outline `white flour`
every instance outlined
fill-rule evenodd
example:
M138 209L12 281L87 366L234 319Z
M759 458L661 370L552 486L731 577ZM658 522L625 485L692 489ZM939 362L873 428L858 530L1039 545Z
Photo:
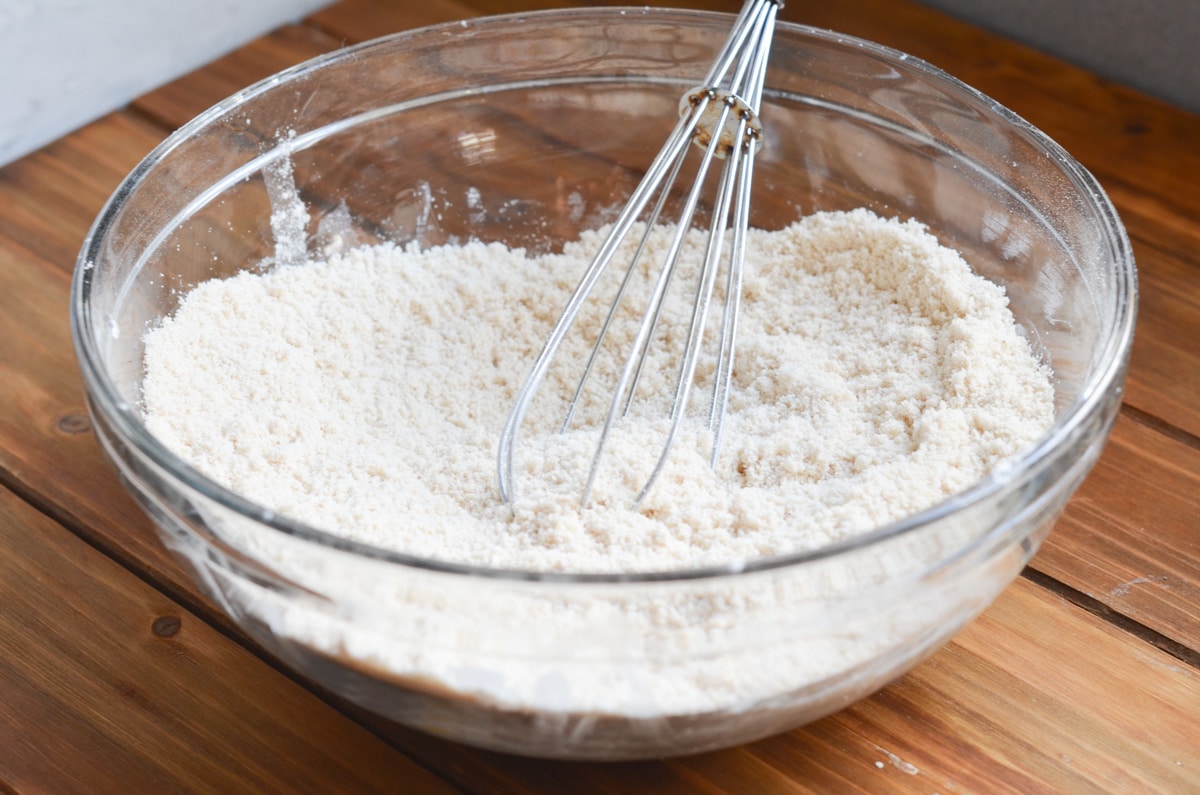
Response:
M932 505L979 480L992 466L1036 440L1053 421L1050 378L1016 330L1002 289L979 277L917 224L885 220L861 211L812 215L784 230L751 234L737 365L719 470L709 471L706 434L692 431L678 442L667 470L637 513L627 503L658 455L665 407L660 399L640 401L611 444L592 506L580 512L577 497L596 437L587 427L607 405L604 393L585 401L580 431L553 433L589 343L578 334L567 341L522 433L516 509L501 505L496 485L495 444L516 389L599 238L592 232L560 254L537 257L482 243L424 250L383 245L316 262L200 284L146 340L144 404L149 429L197 469L266 507L351 539L431 558L496 567L556 571L637 572L722 564L811 548L847 538ZM503 624L514 608L477 595L461 628L438 624L454 612L397 583L360 600L389 613L390 636L301 611L264 593L260 606L277 632L449 688L521 707L652 715L734 708L855 666L945 612L941 605L894 620L894 636L841 636L776 650L774 669L761 659L689 659L695 639L786 610L822 609L885 578L939 560L957 540L924 539L923 544L798 583L766 582L732 594L641 596L568 605L534 599L518 608L553 632L578 622L601 629L609 617L665 655L625 678L574 672L572 693L549 692L525 661L480 674L475 650L487 642L479 614ZM676 352L659 345L640 394L662 397L674 386ZM256 535L257 551L303 578L319 564L300 564ZM401 641L406 622L413 633L445 632L416 650ZM595 329L608 300L600 297L578 327ZM687 312L673 305L665 324L677 334ZM656 230L653 248L665 249L667 232ZM692 413L704 416L702 388ZM817 581L839 593L823 596ZM617 338L633 326L618 322Z
M497 497L494 448L514 392L597 240L591 235L561 255L537 258L482 243L420 251L387 246L357 250L329 261L202 284L147 341L144 398L150 430L212 478L274 510L353 539L429 557L509 568L579 571L643 571L718 563L819 546L925 508L976 481L992 464L1034 440L1051 422L1049 379L1015 331L1002 289L972 274L963 260L917 228L859 213L813 216L783 231L754 234L739 333L738 368L718 473L709 472L707 442L700 433L678 443L669 468L637 514L626 506L655 459L678 354L660 344L640 394L661 397L638 404L645 416L622 427L604 464L595 504L581 513L576 504L595 439L590 431L550 434L587 348L582 337L563 348L518 451L520 499L512 515ZM607 302L600 299L579 326L594 327ZM624 350L634 325L627 321L613 333ZM584 418L605 407L593 400ZM665 229L653 247L666 247Z

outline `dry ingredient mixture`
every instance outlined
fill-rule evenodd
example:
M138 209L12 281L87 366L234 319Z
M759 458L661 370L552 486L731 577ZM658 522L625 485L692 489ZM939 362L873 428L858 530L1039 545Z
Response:
M602 238L594 231L555 254L539 255L478 242L426 249L386 244L199 285L145 341L144 407L150 431L202 472L262 505L345 537L422 556L486 566L554 571L635 572L721 564L810 548L852 536L930 506L965 487L1042 435L1053 419L1051 376L1014 325L1003 289L979 276L921 226L860 211L814 214L778 231L751 230L734 384L719 467L709 470L707 434L693 431L677 442L668 469L637 512L629 501L658 455L665 421L662 400L640 400L614 437L591 505L580 511L578 497L596 438L589 426L608 406L603 387L587 399L573 431L555 431L607 302L602 295L565 344L521 435L515 507L502 505L496 485L496 443L513 396L576 279ZM398 589L373 603L410 600L388 619L388 637L317 616L279 599L269 620L279 633L448 688L524 708L652 716L737 708L862 664L902 637L915 637L946 612L942 603L898 612L888 633L851 630L763 654L705 657L691 653L724 631L777 611L826 610L821 589L832 583L851 596L909 561L880 560L868 567L834 571L821 583L776 583L728 594L666 596L663 603L521 604L546 630L602 628L610 617L653 650L617 672L595 665L569 674L570 692L562 691L553 656L480 662L487 623L469 624L468 613L492 611L501 628L510 608L483 597L456 612L443 604L449 597ZM641 394L660 397L670 392L679 356L668 342L656 347ZM646 264L660 263L670 230L656 229ZM666 333L683 333L687 307L668 307ZM443 635L419 648L405 641L433 628ZM611 332L624 350L634 325L627 321ZM947 551L929 547L912 553L935 561ZM697 257L704 241L689 239L689 256ZM702 417L705 396L698 390L694 415Z
M535 257L482 242L420 250L389 245L357 249L333 259L203 283L146 339L144 399L149 429L202 472L265 506L350 538L423 556L498 567L566 571L647 571L711 564L815 547L924 509L979 479L991 466L1035 440L1052 421L1052 393L1047 373L1015 330L1002 288L979 277L917 224L886 220L861 211L813 215L781 231L754 233L738 339L738 366L718 471L708 468L708 438L700 432L676 445L669 469L637 513L628 504L657 455L679 354L669 343L656 346L644 385L641 416L619 426L592 506L578 510L583 475L597 439L585 421L607 407L604 389L595 391L577 431L553 433L586 352L607 301L598 299L552 370L518 450L518 503L512 512L498 500L494 446L516 388L599 238L589 234L560 254ZM660 229L644 262L652 268L669 240L669 229ZM635 323L615 323L614 342L624 351ZM688 307L678 306L665 324L681 328ZM704 395L698 391L694 414L702 418Z

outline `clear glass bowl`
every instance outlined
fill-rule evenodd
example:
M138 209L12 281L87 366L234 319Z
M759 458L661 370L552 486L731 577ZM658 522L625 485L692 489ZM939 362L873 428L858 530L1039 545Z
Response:
M611 216L665 137L681 94L701 78L731 19L707 13L611 9L562 11L468 21L397 35L332 53L250 87L206 112L167 139L120 186L85 240L72 289L72 325L97 435L127 484L196 581L252 637L307 676L374 711L435 734L502 751L547 757L615 759L684 754L742 743L812 721L878 689L946 642L1016 577L1099 454L1118 410L1135 319L1136 277L1127 236L1098 183L1062 149L1008 110L921 60L861 40L786 24L777 33L764 103L768 143L757 158L753 225L776 229L812 211L867 207L882 215L918 218L987 277L1007 287L1016 319L1055 374L1056 422L1036 445L968 490L926 511L835 547L710 569L630 576L540 574L452 565L352 543L266 510L202 476L148 433L141 419L142 339L199 282L298 255L285 228L292 222L311 251L386 240L437 243L474 238L547 251ZM301 215L271 214L299 203Z

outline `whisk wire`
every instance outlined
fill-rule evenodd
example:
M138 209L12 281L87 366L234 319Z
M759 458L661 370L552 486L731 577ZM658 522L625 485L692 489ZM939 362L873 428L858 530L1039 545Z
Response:
M564 432L568 429L586 385L590 377L611 324L616 315L629 286L633 279L649 238L648 232L657 222L669 196L669 190L660 190L658 199L645 222L646 228L632 257L596 338L579 381L568 406L560 432ZM670 185L674 183L685 160L684 156L678 156L675 161L670 174L663 184ZM635 373L634 386L630 389L622 411L622 415L628 410L639 377Z
M712 396L707 421L707 428L712 434L710 466L715 468L720 450L734 362L737 321L739 316L745 258L747 221L749 212L750 186L753 170L752 163L757 140L749 138L746 155L738 160L741 174L738 180L730 256L716 365L714 371Z
M498 451L498 475L502 500L511 503L515 498L515 453L520 427L557 351L583 305L652 195L660 188L667 173L667 169L689 143L700 119L696 117L681 118L624 207L550 332L515 400L502 431Z
M732 230L725 296L707 426L712 435L711 464L715 467L733 369L734 342L739 308L754 156L762 132L757 119L770 40L780 0L747 0L701 87L686 94L680 104L681 118L635 189L555 323L518 394L502 431L498 452L498 476L502 498L510 504L515 498L515 452L521 425L555 355L583 305L655 194L658 200L643 221L643 233L597 335L560 427L564 432L569 427L605 339L645 251L650 231L656 226L692 143L704 150L670 242L613 393L581 494L584 507L590 499L616 419L628 412L637 390L664 306L713 159L725 159L710 220L707 240L692 305L690 324L668 417L671 423L654 468L633 501L639 504L662 473L685 417L732 212Z
M732 157L727 160L721 176L721 186L717 195L717 203L713 210L713 219L709 232L699 282L694 300L688 336L672 402L670 416L671 424L654 468L634 500L635 506L640 504L663 471L674 443L686 415L686 409L695 377L705 327L722 252L725 227L728 219L730 198L738 172L737 158ZM744 134L745 119L738 123L738 135ZM709 145L710 153L720 144L715 137Z
M745 50L746 42L753 34L756 40L764 36L763 21L773 20L778 8L783 5L782 0L747 0L743 5L724 44L712 64L704 80L706 86L719 86L733 64Z
M759 135L749 135L746 139L746 152L739 162L742 173L738 180L730 257L717 361L714 376L712 397L707 424L712 436L710 466L716 467L722 439L735 357L737 322L740 312L747 231L749 227L750 198L755 156L759 140ZM772 38L768 35L760 35L755 38L756 43L746 91L746 98L751 107L756 109L760 107L767 62ZM766 29L772 29L778 6L767 7L763 24Z
M651 293L648 310L644 313L615 389L590 466L582 497L582 505L588 503L613 426L624 405L628 405L636 388L635 378L646 359L671 280L676 272L684 242L703 191L703 182L720 145L719 137L714 135L708 145L696 173L694 184L686 199L665 258L665 266L660 270ZM662 469L684 415L679 407L685 405L691 384L683 375L688 369L694 374L695 364L691 340L703 332L703 318L693 314L689 343L672 401L671 414L673 421L660 457L653 472L635 499L634 504L640 503ZM722 125L729 114L730 105L725 103L719 117ZM703 275L696 303L700 303L705 279Z

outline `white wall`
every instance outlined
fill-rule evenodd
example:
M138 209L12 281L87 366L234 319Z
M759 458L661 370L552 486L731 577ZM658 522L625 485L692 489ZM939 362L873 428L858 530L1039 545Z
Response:
M1200 0L921 0L926 4L993 30L1084 67L1104 77L1125 84L1200 114Z
M300 18L331 0L0 0L0 166L122 105L150 89L191 70L280 25Z

